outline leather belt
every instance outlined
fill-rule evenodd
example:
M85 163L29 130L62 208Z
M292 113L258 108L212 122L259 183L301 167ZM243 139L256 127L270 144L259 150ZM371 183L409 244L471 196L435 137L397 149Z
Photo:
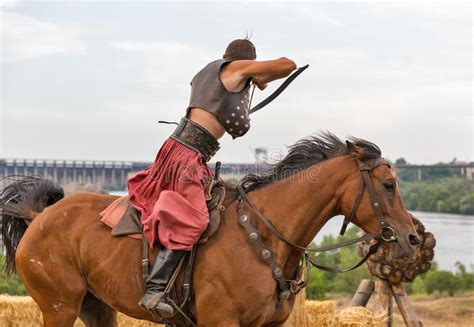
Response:
M196 151L200 153L204 158L206 162L210 160L219 149L220 145L216 138L203 127L190 120L186 118L182 118L176 129L170 137L171 138Z

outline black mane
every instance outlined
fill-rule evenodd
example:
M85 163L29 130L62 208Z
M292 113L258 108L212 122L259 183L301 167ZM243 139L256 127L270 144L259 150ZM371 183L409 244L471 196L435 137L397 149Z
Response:
M324 132L300 140L293 145L289 147L289 152L282 160L274 164L271 164L269 170L262 175L248 174L242 180L244 188L249 191L285 178L323 161L337 157L351 154L363 161L370 159L381 158L381 152L378 146L366 140L350 137L349 140L357 150L350 149L347 143L343 141L333 134L329 132Z

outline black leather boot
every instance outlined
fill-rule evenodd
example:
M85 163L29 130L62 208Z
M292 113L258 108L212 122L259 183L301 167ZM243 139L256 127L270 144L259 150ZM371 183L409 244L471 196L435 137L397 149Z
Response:
M164 247L161 247L160 251L154 263L149 276L146 281L146 291L138 303L141 307L153 313L157 312L161 318L168 318L174 316L174 310L172 306L165 302L164 291L169 281L185 251L171 250Z

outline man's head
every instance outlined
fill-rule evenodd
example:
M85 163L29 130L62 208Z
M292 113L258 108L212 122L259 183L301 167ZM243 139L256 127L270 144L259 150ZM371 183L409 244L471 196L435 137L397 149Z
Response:
M224 59L239 60L256 60L256 51L255 47L252 42L247 39L238 39L229 43L223 56Z

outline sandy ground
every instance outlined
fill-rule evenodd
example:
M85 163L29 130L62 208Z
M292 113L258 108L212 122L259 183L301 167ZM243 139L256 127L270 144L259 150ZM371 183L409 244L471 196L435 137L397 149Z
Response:
M474 292L470 292L463 294L459 294L452 297L445 295L414 295L410 297L414 310L425 327L469 327L474 326ZM405 325L395 302L394 304L393 327L404 327ZM337 308L341 309L347 306L350 300L349 296L340 298L334 298L337 304ZM367 306L368 308L372 308L373 304L373 298L372 297Z

